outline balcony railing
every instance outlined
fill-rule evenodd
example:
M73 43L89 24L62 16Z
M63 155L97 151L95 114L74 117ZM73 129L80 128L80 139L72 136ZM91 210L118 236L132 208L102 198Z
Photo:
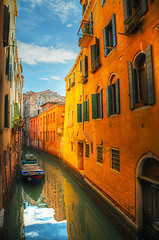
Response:
M84 47L84 48L88 47L88 46L90 42L93 37L93 21L83 20L78 31L77 35L80 36L79 39L79 47Z
M138 29L141 23L142 18L143 16L142 12L140 8L138 8L132 15L132 16L124 21L125 29L125 34L127 35L135 33Z

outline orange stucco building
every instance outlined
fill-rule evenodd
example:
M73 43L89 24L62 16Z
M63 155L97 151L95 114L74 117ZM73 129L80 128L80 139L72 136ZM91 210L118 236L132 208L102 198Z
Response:
M159 132L158 128L159 116L159 85L158 81L159 69L159 61L158 57L159 53L159 1L129 1L125 0L121 1L107 0L98 1L92 0L88 1L82 0L80 2L82 6L82 18L79 30L79 45L81 49L75 62L72 68L65 78L66 84L66 95L63 154L64 160L83 175L87 182L91 184L101 192L120 214L136 230L144 229L144 231L147 235L156 239L159 237L159 207L159 146Z
M62 157L63 153L63 136L64 120L65 108L64 103L50 102L48 102L42 106L42 113L30 119L30 132L29 137L30 135L30 146L35 147L52 154L59 157Z

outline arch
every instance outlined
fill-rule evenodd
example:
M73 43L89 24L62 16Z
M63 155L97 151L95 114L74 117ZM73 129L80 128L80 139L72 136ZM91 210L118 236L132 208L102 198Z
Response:
M109 77L108 84L111 85L112 84L112 80L115 79L116 81L117 77L117 74L113 72L114 73L111 73Z
M100 84L97 84L96 91L97 95L99 92L101 87Z
M134 68L136 68L136 66L135 66L138 61L140 57L140 55L141 55L145 54L146 56L146 52L142 50L138 52L137 52L134 57L132 63Z
M143 205L142 188L142 184L139 178L140 177L142 177L144 164L145 164L148 159L156 160L159 164L159 157L152 153L152 152L148 152L144 154L143 154L139 160L138 161L136 167L136 176L135 174L136 182L135 180L136 184L136 225L140 228L142 228L143 222Z

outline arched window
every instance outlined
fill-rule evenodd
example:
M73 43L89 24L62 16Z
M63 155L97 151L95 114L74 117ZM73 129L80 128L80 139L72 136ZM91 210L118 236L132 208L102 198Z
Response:
M107 103L107 116L113 115L115 114L119 114L120 112L120 95L119 78L118 80L115 74L112 74L110 78L110 84L106 87Z
M151 45L149 45L147 49L146 54L142 52L137 55L135 59L133 64L130 62L128 62L128 69L129 87L130 107L132 110L136 108L145 106L146 105L152 105L155 103L154 86L153 73L152 56L152 52Z

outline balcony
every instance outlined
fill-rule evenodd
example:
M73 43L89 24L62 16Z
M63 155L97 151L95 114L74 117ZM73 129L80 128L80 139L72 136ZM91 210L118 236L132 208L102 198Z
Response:
M77 35L80 36L79 39L79 47L83 47L84 48L88 47L89 44L93 37L93 21L91 21L83 20L78 31Z

